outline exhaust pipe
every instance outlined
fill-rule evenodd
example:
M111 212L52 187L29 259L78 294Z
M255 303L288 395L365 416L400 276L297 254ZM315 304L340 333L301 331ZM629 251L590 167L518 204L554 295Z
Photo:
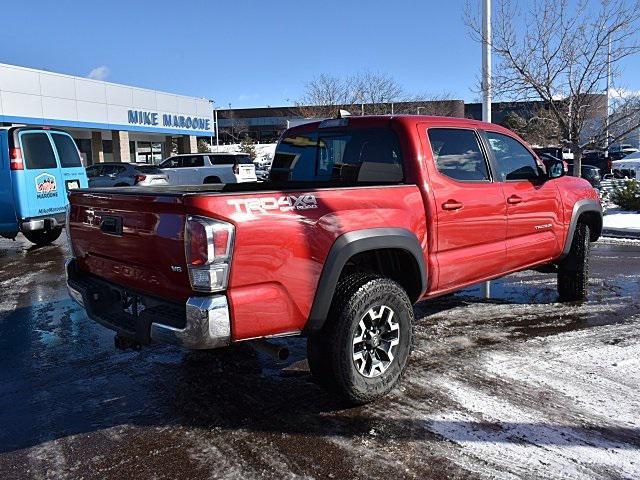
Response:
M278 345L271 343L266 340L261 339L259 340L255 340L250 342L251 345L255 350L265 354L277 361L284 361L288 359L289 355L289 349L285 346Z

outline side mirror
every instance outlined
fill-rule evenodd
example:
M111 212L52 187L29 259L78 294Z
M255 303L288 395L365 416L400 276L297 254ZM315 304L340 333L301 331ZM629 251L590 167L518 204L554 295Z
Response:
M559 178L565 175L565 171L564 162L560 160L554 159L546 159L543 161L547 171L547 179L554 179Z

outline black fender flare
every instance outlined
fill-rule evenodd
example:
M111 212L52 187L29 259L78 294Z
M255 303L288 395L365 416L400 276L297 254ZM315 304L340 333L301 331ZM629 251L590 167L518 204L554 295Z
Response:
M560 258L561 259L565 257L569 254L579 217L586 212L593 212L600 216L600 231L602 228L602 208L599 202L594 199L584 199L577 201L574 205L565 243ZM599 237L601 232L598 232Z
M401 228L373 228L348 232L341 235L336 239L327 256L317 285L314 299L307 323L305 327L305 333L311 333L319 331L323 326L329 311L335 290L341 273L348 260L354 255L362 252L381 249L399 249L407 251L415 260L419 268L421 280L420 293L418 298L422 297L427 288L428 272L424 259L423 250L415 234L408 230Z

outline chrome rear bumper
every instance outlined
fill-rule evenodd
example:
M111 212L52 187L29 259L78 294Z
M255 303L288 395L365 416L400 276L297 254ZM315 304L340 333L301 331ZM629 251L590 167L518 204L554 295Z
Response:
M231 335L229 310L226 295L215 295L204 297L190 297L186 303L186 328L180 329L158 323L152 323L150 335L153 340L162 343L169 343L178 345L191 349L213 349L229 345Z
M119 309L114 303L108 303L113 296L105 293L111 289L120 291L124 288L85 274L75 267L75 259L69 259L66 264L67 286L71 298L84 308L91 319L121 335L132 338L143 344L153 342L174 344L190 349L213 349L229 345L231 340L230 313L226 296L222 294L190 297L186 302L183 320L181 328L156 321L151 309L143 311L136 319L122 312L123 317L128 317L120 323L118 316L112 312ZM131 322L135 323L135 328L131 329ZM177 309L175 303L172 308ZM108 314L103 313L108 310Z

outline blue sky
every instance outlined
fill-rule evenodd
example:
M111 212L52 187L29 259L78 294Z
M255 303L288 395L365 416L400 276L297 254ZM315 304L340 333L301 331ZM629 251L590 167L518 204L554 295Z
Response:
M463 19L465 0L367 0L325 0L313 2L297 0L170 1L166 0L52 1L31 0L28 5L19 1L7 2L3 7L1 62L84 76L90 75L119 83L214 99L218 105L236 107L285 105L301 96L305 82L321 73L342 76L367 69L391 74L410 93L446 94L469 101L477 100L475 89L480 66L480 47L468 35ZM620 86L640 90L640 58L626 63Z

